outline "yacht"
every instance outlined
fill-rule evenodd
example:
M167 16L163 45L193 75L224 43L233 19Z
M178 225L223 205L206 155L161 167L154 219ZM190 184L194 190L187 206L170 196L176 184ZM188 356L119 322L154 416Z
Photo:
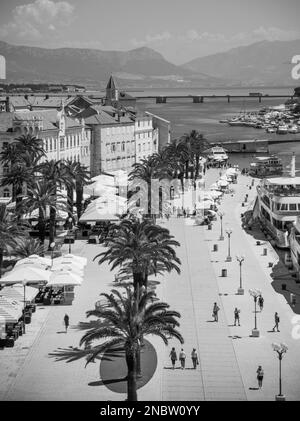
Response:
M226 162L228 160L228 156L225 149L223 147L219 146L214 146L206 151L208 160L211 162L216 163Z
M283 167L282 164L281 159L276 156L277 155L271 155L273 156L257 157L256 158L255 162L251 163L250 162L250 167L249 174L252 176L261 177L265 177L278 175L282 175L283 171Z
M287 125L279 125L277 129L277 134L287 134L289 129Z
M294 223L300 215L300 177L295 177L295 155L293 154L290 176L286 176L262 179L257 188L257 199L254 208L254 215L260 219L273 238L277 247L284 248L289 248L290 246L288 237Z

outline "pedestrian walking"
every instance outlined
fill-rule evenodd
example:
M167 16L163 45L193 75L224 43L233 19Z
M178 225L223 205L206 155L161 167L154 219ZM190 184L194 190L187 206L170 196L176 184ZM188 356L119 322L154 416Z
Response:
M264 299L261 294L258 299L258 305L260 309L261 312L263 309L264 301Z
M181 349L181 351L179 355L179 359L181 363L181 369L185 369L185 363L186 355L183 349Z
M240 325L240 310L236 307L234 311L234 325L235 327L237 322L239 327Z
M177 360L177 354L175 348L173 347L170 353L171 362L172 364L172 368L175 369L175 364Z
M215 301L213 309L213 313L212 315L214 319L214 321L218 322L218 313L220 309L216 302Z
M279 331L279 324L280 320L279 316L277 312L276 311L274 316L275 324L273 328L273 330L274 332L276 327L277 331L278 333Z
M260 390L262 388L263 378L264 376L264 372L261 365L259 365L257 370L257 374L258 386Z
M65 313L64 319L65 331L67 332L69 325L69 316L66 314Z
M192 362L193 364L193 368L196 369L196 368L199 363L198 356L197 352L195 348L193 348L191 355Z

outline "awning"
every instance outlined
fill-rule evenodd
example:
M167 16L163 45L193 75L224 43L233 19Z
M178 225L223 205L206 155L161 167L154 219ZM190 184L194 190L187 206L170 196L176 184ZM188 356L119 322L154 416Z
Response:
M3 288L0 292L0 296L2 296L6 298L23 302L24 300L24 289L22 285L18 284L17 284L13 286L7 286ZM25 292L25 301L29 301L29 302L33 301L36 296L38 293L38 289L33 287L27 286Z

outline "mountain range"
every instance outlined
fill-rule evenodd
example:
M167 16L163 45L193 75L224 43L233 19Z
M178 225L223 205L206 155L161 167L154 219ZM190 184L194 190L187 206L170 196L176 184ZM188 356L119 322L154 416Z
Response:
M199 71L206 73L217 78L229 79L242 84L250 86L265 85L276 86L280 85L285 86L295 85L295 81L292 79L291 72L294 65L291 62L293 56L300 55L300 40L295 40L291 41L262 41L246 46L234 48L228 51L195 59L183 65L182 67L197 73Z
M193 86L285 86L296 85L291 76L291 58L295 55L300 54L300 40L294 41L263 41L247 46L235 48L228 51L195 59L180 66L170 63L158 52L146 46L128 51L105 51L93 49L71 48L45 49L45 48L13 45L0 41L0 54L6 58L7 76L6 83L37 83L41 82L56 83L76 83L95 88L103 88L111 73L119 79L122 86L142 87Z

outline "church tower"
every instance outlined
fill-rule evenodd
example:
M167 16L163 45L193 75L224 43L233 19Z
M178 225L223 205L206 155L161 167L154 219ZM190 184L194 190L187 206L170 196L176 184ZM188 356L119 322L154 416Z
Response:
M112 105L112 103L119 100L119 93L114 80L113 76L111 75L108 83L106 89L106 104L108 105Z

